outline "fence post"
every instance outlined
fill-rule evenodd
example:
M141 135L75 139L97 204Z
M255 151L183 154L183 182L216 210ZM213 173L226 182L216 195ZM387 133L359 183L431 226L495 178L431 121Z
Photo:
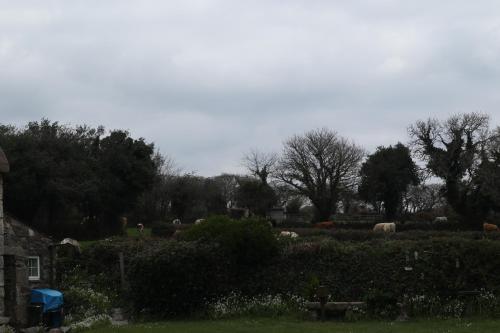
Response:
M121 286L122 290L125 290L125 275L124 260L124 256L123 252L119 252L119 260L120 272L120 276Z

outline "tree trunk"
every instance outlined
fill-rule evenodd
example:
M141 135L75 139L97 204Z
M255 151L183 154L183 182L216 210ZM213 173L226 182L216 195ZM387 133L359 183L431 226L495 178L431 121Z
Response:
M320 200L318 201L313 203L316 209L314 220L316 222L322 222L327 221L330 219L331 215L335 213L334 205L333 205L328 201L330 200Z

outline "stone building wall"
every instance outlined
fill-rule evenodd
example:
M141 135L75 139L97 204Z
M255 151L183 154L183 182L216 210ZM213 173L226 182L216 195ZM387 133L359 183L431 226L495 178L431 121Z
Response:
M4 272L4 227L3 204L3 176L0 172L0 317L5 316L5 301L4 303L5 294L4 283L5 285Z
M4 252L5 263L9 263L5 267L6 282L5 287L6 295L5 299L6 303L6 314L10 317L12 321L18 324L22 324L26 323L27 317L27 307L32 288L50 288L54 277L53 266L54 256L51 240L18 221L9 217L5 217L5 237ZM29 281L27 262L29 256L37 256L40 260L40 279L35 281Z

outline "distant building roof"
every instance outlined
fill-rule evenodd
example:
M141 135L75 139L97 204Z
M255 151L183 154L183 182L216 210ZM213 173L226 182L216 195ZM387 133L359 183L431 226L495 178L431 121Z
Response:
M0 173L5 173L9 172L9 164L4 152L3 151L0 147Z

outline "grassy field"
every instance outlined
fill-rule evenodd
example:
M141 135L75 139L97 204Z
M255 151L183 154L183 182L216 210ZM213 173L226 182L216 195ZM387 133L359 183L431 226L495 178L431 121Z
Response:
M145 332L158 333L162 332L177 333L291 333L305 332L310 333L329 333L333 332L346 333L467 333L495 333L500 332L500 320L426 320L402 323L384 322L358 322L354 323L334 322L313 322L277 320L268 320L240 319L238 320L204 321L180 321L142 324L132 325L123 327L94 329L90 333L103 333L107 332L126 333L134 333Z
M127 228L127 235L130 237L137 237L141 236L146 237L150 237L151 235L151 228L144 228L142 235L137 228Z

